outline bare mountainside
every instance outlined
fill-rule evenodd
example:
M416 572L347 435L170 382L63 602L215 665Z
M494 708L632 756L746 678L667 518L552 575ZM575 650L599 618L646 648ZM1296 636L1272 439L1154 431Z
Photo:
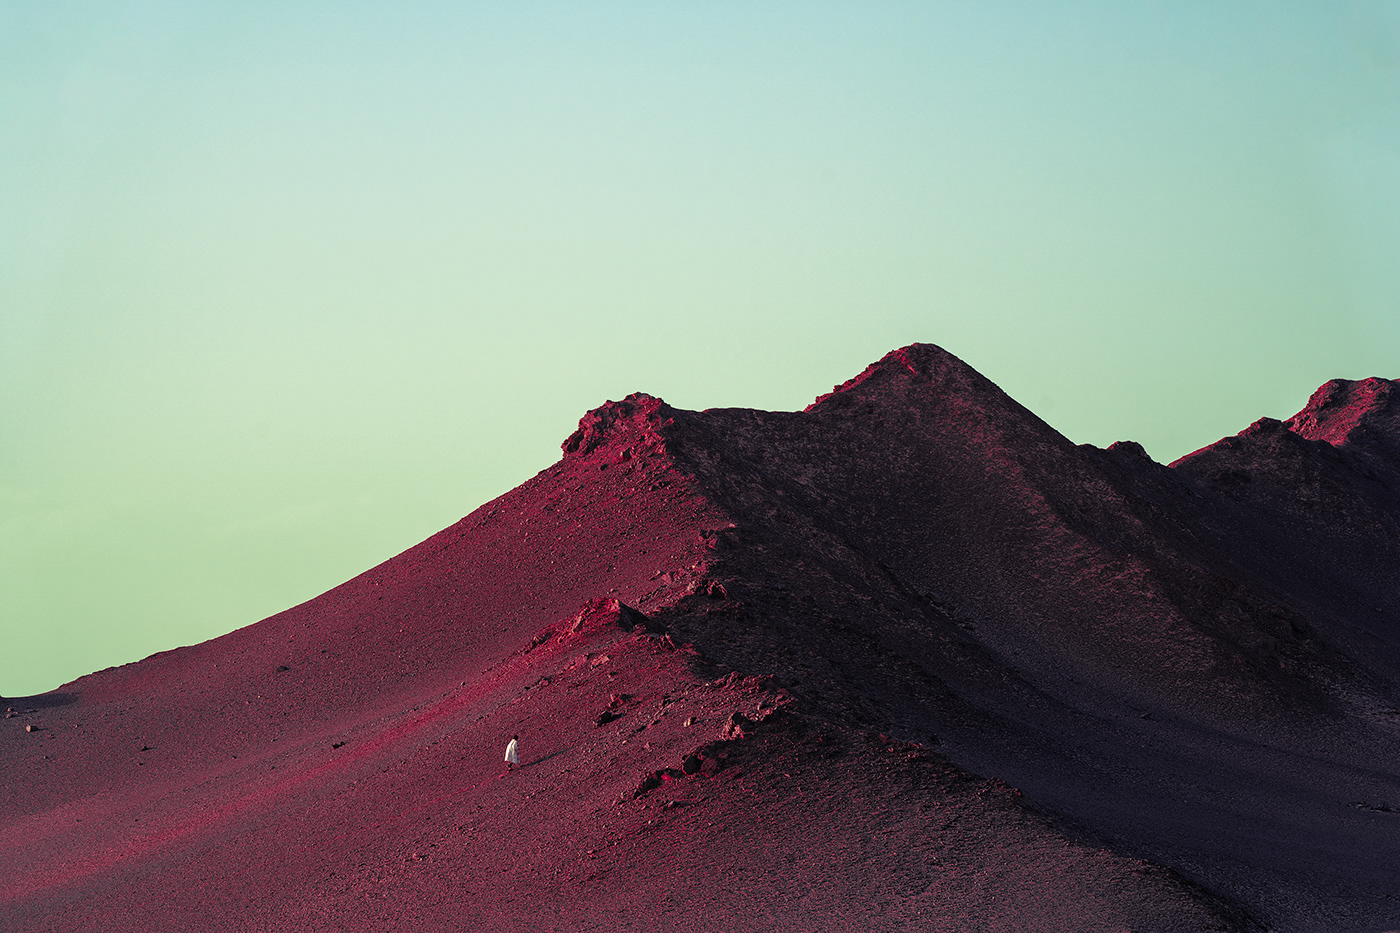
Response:
M641 394L587 413L557 464L430 539L314 600L217 639L90 675L46 695L11 700L0 738L0 930L657 930L1378 931L1400 926L1400 395L1395 381L1329 382L1288 422L1266 420L1166 467L1131 443L1077 447L945 350L917 344L892 353L802 412L681 411ZM500 756L510 735L520 735L521 767L507 773Z

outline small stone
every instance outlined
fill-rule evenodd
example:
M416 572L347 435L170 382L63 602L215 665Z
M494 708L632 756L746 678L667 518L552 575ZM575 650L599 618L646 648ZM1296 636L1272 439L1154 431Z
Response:
M32 733L38 731L40 728L32 724L24 726L27 733Z
M722 736L726 739L741 739L750 734L756 723L738 712L732 714L726 722L722 730Z

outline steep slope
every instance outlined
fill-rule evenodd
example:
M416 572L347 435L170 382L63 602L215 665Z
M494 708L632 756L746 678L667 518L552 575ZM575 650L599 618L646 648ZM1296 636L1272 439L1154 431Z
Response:
M1201 522L1205 533L1237 550L1238 560L1254 574L1302 600L1325 637L1386 679L1400 669L1400 506L1400 394L1394 381L1370 379L1359 382L1336 380L1321 387L1298 414L1284 422L1264 418L1240 433L1187 456L1173 465L1177 472L1193 479L1215 514L1211 523Z
M17 701L1 742L0 853L0 928L14 929L608 929L1242 930L1377 930L1400 921L1400 837L1392 820L1400 805L1400 668L1394 654L1395 463L1388 383L1330 384L1285 427L1249 431L1166 468L1132 445L1075 446L945 350L917 344L892 353L802 412L680 411L641 394L586 414L558 464L420 545L313 601L219 639L92 675L46 696ZM512 732L521 735L525 767L503 776L499 752Z
M707 412L684 420L697 439L692 467L736 519L751 546L714 568L749 605L719 609L740 616L719 627L698 616L673 626L720 663L777 672L803 700L921 741L941 738L940 751L972 769L1011 782L1042 804L1071 815L1134 853L1162 861L1244 903L1279 929L1369 929L1394 924L1400 850L1388 810L1399 797L1396 665L1354 640L1328 638L1334 606L1309 600L1276 576L1260 578L1234 546L1297 556L1292 535L1268 532L1256 515L1224 534L1218 497L1186 471L1161 468L1130 444L1107 451L1075 447L957 359L932 346L896 351L803 413ZM1390 546L1382 523L1366 539L1378 550ZM1350 498L1328 506L1344 514L1362 507Z

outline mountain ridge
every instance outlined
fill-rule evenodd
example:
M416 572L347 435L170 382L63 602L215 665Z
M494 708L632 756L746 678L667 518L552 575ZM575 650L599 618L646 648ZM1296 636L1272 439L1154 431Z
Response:
M669 929L720 916L726 928L1037 929L1359 930L1393 924L1400 850L1385 820L1400 797L1400 637L1394 593L1400 505L1389 490L1386 454L1347 450L1384 431L1385 387L1324 386L1291 422L1264 422L1164 467L1134 444L1075 445L945 349L918 343L892 352L801 411L681 410L642 392L586 412L554 465L418 545L306 603L217 639L91 675L20 705L0 751L9 781L0 799L0 847L20 869L0 883L0 929L176 929L195 921L272 929L287 915L306 929L370 929L411 921L422 929ZM520 772L493 777L492 757L514 731L527 749ZM139 898L175 906L110 925ZM1361 406L1339 446L1292 430L1333 431ZM208 905L187 893L202 885L221 893Z

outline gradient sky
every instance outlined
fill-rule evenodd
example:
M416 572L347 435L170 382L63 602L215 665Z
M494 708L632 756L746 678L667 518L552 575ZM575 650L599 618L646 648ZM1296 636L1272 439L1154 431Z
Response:
M584 410L641 389L684 407L799 408L894 347L920 340L946 346L1078 443L1136 439L1164 463L1265 416L1286 417L1329 377L1400 376L1400 3L482 3L0 3L0 695L39 693L89 671L223 633L311 597L411 545L549 465Z

